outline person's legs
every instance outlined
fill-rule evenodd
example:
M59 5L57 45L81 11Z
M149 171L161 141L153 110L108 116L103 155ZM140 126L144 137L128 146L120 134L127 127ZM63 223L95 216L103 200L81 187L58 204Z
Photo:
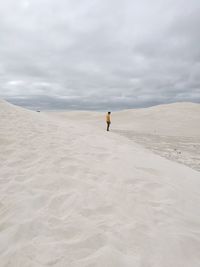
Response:
M107 122L107 131L109 131L109 128L110 124L111 123Z

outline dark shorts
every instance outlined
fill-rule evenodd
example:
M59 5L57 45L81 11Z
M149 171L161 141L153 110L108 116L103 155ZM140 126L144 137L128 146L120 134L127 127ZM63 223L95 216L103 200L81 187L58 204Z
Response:
M109 131L109 129L111 122L107 122L107 131Z

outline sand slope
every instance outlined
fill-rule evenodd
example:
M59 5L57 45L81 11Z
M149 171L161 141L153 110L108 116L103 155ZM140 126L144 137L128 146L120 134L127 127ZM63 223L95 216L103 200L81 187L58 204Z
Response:
M29 266L34 267L47 266L88 267L97 266L128 267L132 266L151 267L178 267L200 267L200 177L199 172L156 155L129 139L114 132L107 133L96 119L99 115L92 120L79 119L76 112L76 121L65 116L57 117L25 110L1 101L0 106L0 257L0 266Z
M117 112L115 116L116 118L116 124L122 125L127 128L135 131L139 133L143 133L163 135L171 136L198 137L200 136L200 104L190 103L177 103L161 105L156 106L149 108L121 111L123 112Z
M155 153L170 160L178 162L194 169L200 171L200 104L186 102L186 103L179 103L160 105L149 108L128 110L112 113L112 132L125 137L140 144ZM105 113L99 112L89 112L85 111L77 112L57 112L45 113L49 115L63 121L73 120L74 123L78 123L81 119L85 124L94 125L103 130L105 127L104 121Z
M142 145L155 153L174 161L184 164L196 170L200 171L200 104L190 103L173 103L175 104L160 105L150 108L143 109L122 111L114 114L114 131L119 134Z

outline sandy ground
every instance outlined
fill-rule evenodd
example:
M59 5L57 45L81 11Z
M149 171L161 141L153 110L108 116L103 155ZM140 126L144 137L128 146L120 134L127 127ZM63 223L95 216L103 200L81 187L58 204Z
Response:
M198 171L155 154L145 147L150 147L146 143L152 142L150 149L155 146L155 127L150 122L147 128L148 117L140 124L142 118L147 110L139 112L129 111L113 114L112 132L105 132L104 114L75 112L47 114L34 112L13 106L0 100L0 266L24 266L39 267L43 266L96 267L134 267L200 267L200 175ZM172 106L164 106L165 112L172 113L179 117L179 127L174 135L174 131L168 129L166 123L171 124L170 119L163 124L162 117L162 106L149 111L154 113L157 121L156 130L160 139L155 150L163 150L163 143L171 143L165 136L173 138L177 151L181 150L176 138L190 138L192 144L198 142L197 112L199 107L183 104L188 111L188 120L180 120L180 104ZM190 165L197 169L198 165L195 160ZM135 125L129 122L131 118ZM163 132L166 134L162 140ZM137 121L135 116L141 119Z
M200 171L200 105L191 103L175 103L177 104L166 105L162 105L146 109L124 111L114 115L116 118L116 123L114 126L113 132L117 133L140 144L153 152L170 160L178 162L194 169Z
M149 134L139 133L129 130L116 130L118 129L112 131L130 139L142 145L153 152L170 160L178 162L190 167L200 172L200 137L191 137L169 136L164 136L153 134Z
M175 161L190 167L200 172L200 104L190 103L174 103L176 104L165 105L161 105L145 109L127 110L119 112L114 112L112 115L112 120L113 122L111 127L112 133L115 133L125 137L139 144L157 154L170 160ZM99 128L103 129L102 125L103 113L91 112L53 112L50 116L54 116L58 119L71 120L75 122L81 120L90 125L95 125Z

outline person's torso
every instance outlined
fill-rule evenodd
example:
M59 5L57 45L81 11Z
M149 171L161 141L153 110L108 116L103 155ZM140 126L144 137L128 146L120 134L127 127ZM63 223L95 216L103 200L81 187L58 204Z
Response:
M106 116L106 121L109 122L111 121L110 116L108 113Z

